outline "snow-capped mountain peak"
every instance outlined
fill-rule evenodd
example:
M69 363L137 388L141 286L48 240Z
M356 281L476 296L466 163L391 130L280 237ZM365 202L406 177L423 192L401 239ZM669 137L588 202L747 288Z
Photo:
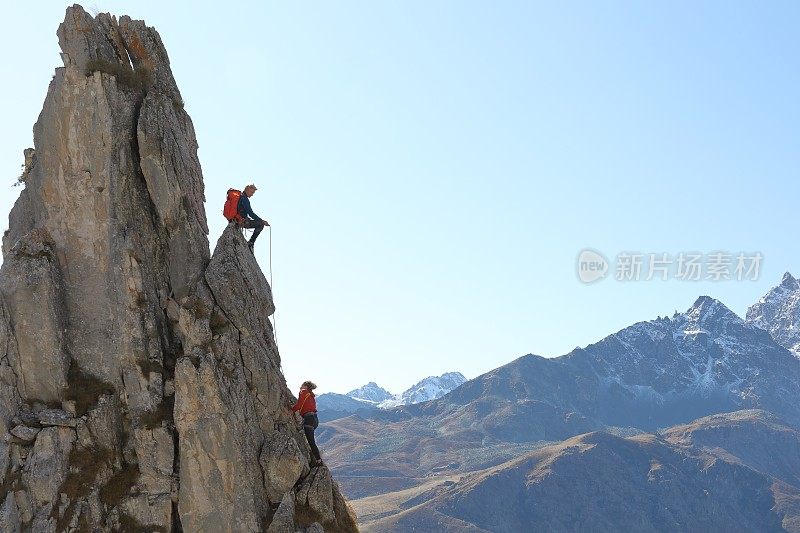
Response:
M317 398L317 404L324 416L333 416L329 420L364 410L384 409L413 404L440 398L468 380L459 372L450 372L437 376L431 376L422 380L401 394L393 395L373 381L346 394L330 393L321 394Z
M786 272L783 277L781 283L781 287L791 290L796 290L800 289L800 281L794 278L790 272Z
M399 406L419 403L440 398L468 380L460 372L449 372L438 376L430 376L417 383L405 391L400 395L379 404L380 408L390 408Z
M702 330L706 329L707 325L715 324L732 321L737 322L742 322L742 319L721 302L709 296L703 296L699 297L691 307L684 314L688 324Z
M771 334L776 341L800 357L800 282L787 271L783 277L780 284L769 291L755 304L748 309L746 316L747 322L766 330Z
M784 365L789 369L796 363L788 352L761 329L744 321L718 300L702 295L689 309L668 319L658 319L634 324L590 346L573 356L576 361L588 356L594 371L612 396L618 394L633 398L647 397L661 405L694 397L724 396L746 405L753 393L748 387L757 381L763 365Z
M346 395L354 399L373 403L379 403L390 399L394 397L392 394L378 385L373 381L361 387L348 392Z

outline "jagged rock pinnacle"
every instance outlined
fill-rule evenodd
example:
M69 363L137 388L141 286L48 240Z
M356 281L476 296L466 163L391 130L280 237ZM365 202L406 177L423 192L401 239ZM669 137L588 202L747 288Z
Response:
M268 316L275 310L270 288L237 228L229 226L210 255L203 180L192 121L186 112L159 34L142 21L102 14L92 17L77 5L70 7L57 31L64 67L57 68L34 131L34 149L27 151L22 193L11 212L3 243L4 262L0 271L0 434L0 522L5 530L59 531L72 530L250 531L324 529L328 531L355 531L354 517L326 468L309 468L309 449L288 408L293 400L280 369L280 360Z
M790 272L786 272L782 279L781 285L792 290L800 288L800 282L795 278L794 278Z

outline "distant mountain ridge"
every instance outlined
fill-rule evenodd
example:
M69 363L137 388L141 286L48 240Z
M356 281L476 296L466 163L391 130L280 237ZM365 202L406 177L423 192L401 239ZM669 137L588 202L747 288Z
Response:
M389 409L400 406L415 404L440 398L467 381L465 377L459 372L449 372L438 376L429 376L418 382L399 395L394 395L373 381L346 394L332 393L326 393L316 397L321 420L326 421L334 420L358 412L366 414L377 409Z
M319 440L330 455L330 463L349 495L374 510L377 495L386 494L386 508L368 518L369 526L382 531L426 530L503 531L534 524L545 530L575 529L569 519L576 509L595 509L580 522L589 529L610 531L622 523L638 529L688 528L687 524L748 524L747 528L800 531L800 441L795 433L800 426L800 360L776 338L783 333L791 333L797 280L787 274L779 286L761 299L761 313L749 312L746 321L711 296L701 296L684 312L631 325L595 343L555 358L527 355L465 383L439 400L362 413L324 425ZM588 491L576 496L571 483L582 476L598 487L617 486L633 495L648 491L638 504L657 507L663 497L676 507L673 516L644 513L634 505L630 515L614 513ZM738 499L736 477L743 479L758 501L749 509L719 511L727 505L716 490ZM550 514L536 514L543 505L502 507L501 502L540 501L551 493L581 500L580 504L558 508L558 499L550 500ZM673 493L660 484L662 479L688 494L707 491L712 505ZM621 470L614 457L622 455L650 467ZM530 455L547 446L556 446L541 460ZM697 473L710 463L716 466L710 479ZM735 458L758 469L758 476L740 468ZM554 477L548 465L557 458L562 467ZM669 428L670 442L663 442L662 428ZM686 445L699 447L687 456ZM679 437L689 431L693 438Z
M353 399L367 401L373 403L379 403L394 398L394 396L388 391L379 386L374 382L370 382L362 387L349 391L346 395Z
M795 400L800 394L800 366L797 359L762 329L744 321L719 301L702 295L686 312L666 318L637 323L582 349L577 349L562 357L550 358L528 355L466 383L445 398L429 404L405 407L409 413L442 416L459 416L472 402L493 400L497 405L484 427L497 437L530 440L529 430L515 428L508 436L503 429L506 420L512 425L535 412L534 405L563 417L579 415L602 425L639 428L651 430L715 413L748 408L763 408L793 422L800 422L800 407Z
M467 381L465 377L459 372L450 372L437 376L432 376L425 378L408 389L398 396L387 399L379 404L379 407L386 409L403 405L409 405L437 399L442 397Z

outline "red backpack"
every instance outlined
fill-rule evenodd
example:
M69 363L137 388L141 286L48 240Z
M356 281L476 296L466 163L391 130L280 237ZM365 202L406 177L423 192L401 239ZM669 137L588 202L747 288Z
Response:
M242 192L235 189L228 189L227 194L226 201L224 205L223 214L229 222L235 221L239 224L242 220L242 218L238 212L238 205Z

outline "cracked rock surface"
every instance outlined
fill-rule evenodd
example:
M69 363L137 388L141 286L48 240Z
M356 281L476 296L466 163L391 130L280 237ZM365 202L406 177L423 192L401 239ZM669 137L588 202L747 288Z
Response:
M159 34L143 22L101 13L94 18L77 5L70 7L57 32L64 66L57 68L34 131L34 148L25 151L24 188L9 217L9 229L4 233L0 291L0 531L356 531L355 518L326 467L310 468L307 442L288 409L294 400L285 383L269 317L275 310L269 285L237 227L228 226L210 254L203 181L193 124L185 109Z

